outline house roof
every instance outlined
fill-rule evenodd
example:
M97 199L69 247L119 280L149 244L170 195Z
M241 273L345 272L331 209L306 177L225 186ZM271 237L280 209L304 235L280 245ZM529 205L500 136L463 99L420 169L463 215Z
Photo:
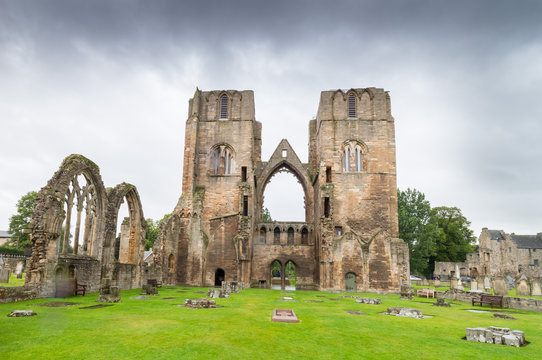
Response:
M14 236L10 234L6 231L0 230L0 238L11 238Z
M511 235L512 239L516 242L518 248L531 249L542 249L542 234L537 234L539 235Z
M490 235L490 239L493 240L504 240L504 237L501 230L488 230L488 232Z

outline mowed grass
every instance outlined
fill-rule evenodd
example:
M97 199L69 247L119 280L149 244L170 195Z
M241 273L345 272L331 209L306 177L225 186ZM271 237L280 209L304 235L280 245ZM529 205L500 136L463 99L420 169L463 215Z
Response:
M21 279L17 279L13 272L10 275L9 279L9 283L0 283L0 286L15 287L24 285L25 278L25 274L23 272L23 275Z
M339 294L330 293L248 289L232 295L230 299L216 299L217 304L223 307L212 309L191 309L175 306L183 303L185 298L202 298L206 295L195 293L207 288L162 287L159 295L147 300L130 299L140 294L138 290L122 291L122 303L99 309L79 309L84 306L94 305L98 294L60 299L41 299L0 305L0 359L7 359L310 359L538 359L542 353L542 313L509 310L518 320L493 319L492 313L473 313L463 310L473 308L465 303L457 302L449 308L433 307L433 299L416 298L412 301L400 300L397 295L355 294L365 296L382 298L383 305L357 304L353 298L341 298ZM523 348L468 342L463 339L466 327L487 327L491 325L507 327L525 331L526 338L531 344ZM387 308L396 306L417 308L433 318L413 319L381 315ZM301 323L271 323L271 313L274 308L293 309ZM32 309L39 315L32 317L9 318L5 315L16 309ZM64 301L82 303L82 305L56 308L36 306L51 301ZM289 292L297 302L282 302L277 299ZM358 310L368 315L351 315L344 310ZM310 303L305 300L319 300L323 303ZM173 296L174 300L162 300Z

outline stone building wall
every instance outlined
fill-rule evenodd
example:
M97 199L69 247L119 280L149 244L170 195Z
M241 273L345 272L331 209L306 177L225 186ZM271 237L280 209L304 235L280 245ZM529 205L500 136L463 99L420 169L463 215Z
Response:
M309 122L309 163L302 163L286 139L280 142L268 161L261 161L261 124L255 121L253 91L197 91L189 103L189 112L186 124L182 195L173 215L161 230L153 251L158 270L163 278L170 278L171 266L174 262L176 283L212 284L222 270L225 280L270 284L271 265L276 259L283 265L292 260L296 266L297 283L304 286L338 290L345 288L346 273L355 274L356 288L361 291L398 291L402 283L408 283L408 247L398 236L396 185L394 121L391 115L389 97L382 89L371 88L322 92L317 120ZM265 188L272 176L279 171L289 171L299 180L305 194L305 223L282 225L280 243L261 241L261 228L265 227L267 239L273 239L274 225L260 223ZM342 153L347 145L364 153L358 171L343 171ZM347 113L350 93L355 95L355 117ZM290 225L295 228L293 245L287 241L287 230ZM218 166L216 153L221 154ZM172 255L175 262L167 261ZM302 236L303 226L307 232Z

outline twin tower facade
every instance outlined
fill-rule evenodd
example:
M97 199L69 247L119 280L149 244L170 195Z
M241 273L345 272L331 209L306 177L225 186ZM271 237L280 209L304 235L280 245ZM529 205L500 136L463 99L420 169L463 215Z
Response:
M295 285L300 289L340 290L378 292L398 292L401 285L409 283L409 266L408 247L398 236L395 141L394 120L391 114L389 94L381 88L322 91L316 119L309 121L309 162L302 162L286 140L282 140L268 161L261 160L262 124L255 120L254 92L229 90L208 92L197 90L190 101L185 136L182 194L170 218L163 224L154 248L156 269L165 283L209 286L225 281L240 281L255 287L270 288L272 283L286 286L292 275L290 262L295 266ZM263 222L262 215L264 190L271 177L279 171L287 171L295 175L304 190L305 222Z

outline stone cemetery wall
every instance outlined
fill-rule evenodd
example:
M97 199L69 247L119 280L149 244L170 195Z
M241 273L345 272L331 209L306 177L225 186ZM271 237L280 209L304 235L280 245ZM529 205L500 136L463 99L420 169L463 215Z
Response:
M35 287L27 286L20 286L16 287L0 287L0 303L7 303L28 300L34 299L40 297L38 291Z

